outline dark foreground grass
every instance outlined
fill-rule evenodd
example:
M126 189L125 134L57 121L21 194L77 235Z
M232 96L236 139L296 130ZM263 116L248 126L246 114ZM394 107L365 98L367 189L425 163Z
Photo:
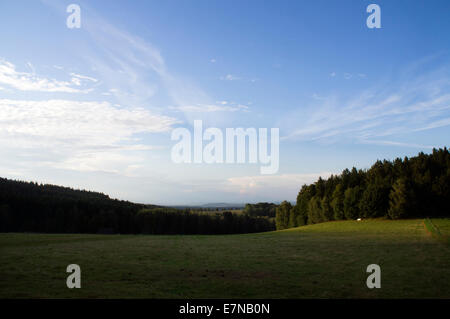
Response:
M90 235L0 234L0 298L220 298L450 298L450 246L436 239L425 228L422 220L407 220L397 221L371 220L358 222L354 221L333 222L262 234L202 236L152 236ZM82 274L82 289L68 289L66 285L66 266L73 263L80 265ZM366 266L373 263L381 266L381 289L368 289L366 285ZM436 226L449 227L449 220L432 220Z

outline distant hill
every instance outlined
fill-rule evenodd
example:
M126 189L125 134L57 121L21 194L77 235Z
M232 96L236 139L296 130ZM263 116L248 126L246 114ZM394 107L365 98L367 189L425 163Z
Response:
M190 205L172 205L168 207L171 207L181 209L194 209L198 210L205 209L218 209L222 210L229 209L242 209L246 206L245 205L244 203L206 203L208 204Z
M208 204L203 204L202 207L209 208L244 208L245 206L245 204L241 203L206 203Z
M181 209L152 205L139 204L110 198L109 196L101 193L52 185L10 180L0 177L0 232L29 232L52 233L97 233L110 234L114 233L127 234L225 234L258 232L274 230L276 225L270 220L262 218L227 212L222 212L215 214L202 214L193 212L191 208Z
M54 185L20 181L0 178L0 231L58 232L88 232L92 233L117 231L122 232L131 232L129 227L118 227L118 223L130 218L142 208L153 208L158 206L138 204L111 198L103 193L75 189Z

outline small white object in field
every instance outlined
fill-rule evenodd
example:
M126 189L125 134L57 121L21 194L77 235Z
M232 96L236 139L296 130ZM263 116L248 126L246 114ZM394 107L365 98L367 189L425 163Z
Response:
M361 218L358 218L357 221L361 221Z

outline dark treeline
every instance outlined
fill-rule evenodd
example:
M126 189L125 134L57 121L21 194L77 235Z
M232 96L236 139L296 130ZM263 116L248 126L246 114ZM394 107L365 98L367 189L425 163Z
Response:
M256 216L263 217L261 216L270 217L275 217L276 213L276 209L277 205L273 203L260 202L262 203L250 204L246 204L244 209L244 213L248 214L250 216Z
M313 184L303 186L298 194L295 207L285 201L276 210L276 223L277 229L282 229L335 220L384 217L392 219L422 217L450 217L450 157L448 149L438 149L434 149L431 154L419 153L416 157L402 159L398 158L393 161L377 161L369 170L346 169L339 175L331 177L325 180L321 178Z
M77 233L166 234L224 234L254 232L261 232L275 229L275 225L267 219L248 216L238 216L229 212L222 212L215 214L196 214L189 211L151 205L145 205L112 199L106 195L94 192L77 190L58 186L16 181L0 178L0 232Z
M151 209L142 209L136 216L139 227L138 232L145 234L227 234L246 233L261 232L275 230L275 224L266 218L253 217L245 214L234 214L228 211L214 214L208 213L193 213L188 210L181 211L171 208L153 208Z

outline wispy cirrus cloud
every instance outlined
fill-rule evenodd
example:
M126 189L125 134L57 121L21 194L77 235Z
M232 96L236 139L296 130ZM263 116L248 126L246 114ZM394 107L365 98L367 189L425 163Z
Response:
M370 88L351 98L345 98L337 94L327 95L321 95L320 99L314 98L309 105L297 110L297 114L308 114L306 117L293 117L299 120L282 139L321 141L330 143L341 141L345 139L363 143L371 143L387 145L427 147L428 146L412 143L405 143L393 141L387 141L386 137L394 137L398 135L450 125L450 71L450 67L446 65L434 70L414 76L409 73L399 82L391 82L381 87Z
M225 105L227 104L210 104L208 105L191 105L173 106L169 106L169 109L174 110L180 111L188 113L195 112L203 113L218 112L235 112L239 111L248 112L249 107L247 105L237 104Z
M219 79L223 81L241 81L254 83L260 80L260 79L255 77L247 78L238 76L231 74L227 74L224 76L220 76Z
M106 19L87 3L83 3L84 14L89 16L84 20L80 32L86 33L82 45L90 51L81 57L95 71L95 78L101 79L103 94L115 98L121 105L135 105L165 111L169 105L181 106L186 105L211 105L215 101L191 79L182 76L171 71L159 49L148 40L117 26ZM65 6L58 1L50 0L42 0L43 3L60 13L65 13ZM164 97L165 101L159 100L155 102L155 96ZM216 62L213 57L210 63Z
M356 79L364 79L368 76L364 73L354 73L344 72L342 76L345 80ZM338 76L338 74L334 71L329 74L330 79L331 78L334 78Z
M86 102L66 99L28 100L23 97L16 100L8 99L0 99L0 144L4 151L13 157L17 154L33 154L33 161L26 159L14 163L23 163L23 167L44 164L50 167L89 171L106 171L120 173L128 173L131 166L135 169L145 165L140 153L155 149L148 137L140 138L147 133L164 133L171 129L172 125L181 122L173 117L163 115L169 108L156 107L152 99L157 93L169 97L168 105L213 105L213 100L199 88L189 81L169 72L163 57L157 48L142 38L118 28L96 14L94 10L86 10L92 19L86 19L80 32L85 32L81 46L92 54L82 54L78 62L92 71L93 76L73 72L71 68L60 65L53 65L58 71L71 70L67 75L68 79L63 81L36 75L34 71L30 72L20 71L11 62L3 61L0 65L0 85L24 92L35 91L53 93L91 93L84 86L95 85L107 101L99 101L95 97ZM53 1L43 1L59 12L65 13L64 7L61 3Z
M81 89L76 87L81 85L80 76L72 77L72 81L65 81L47 78L45 77L36 75L34 68L29 62L28 65L32 68L32 72L18 71L14 64L4 59L0 59L0 83L12 89L21 91L44 92L48 92L55 93L59 92L68 93L86 93L90 91L89 89Z
M96 79L92 77L84 75L82 75L75 73L70 73L70 75L74 78L79 79L81 82L81 80L85 80L96 83L97 81L98 83L98 79Z
M360 142L367 144L371 144L387 146L396 146L412 148L429 149L433 149L434 146L415 143L408 143L398 142L386 140L371 140L365 139L367 140L363 140Z

